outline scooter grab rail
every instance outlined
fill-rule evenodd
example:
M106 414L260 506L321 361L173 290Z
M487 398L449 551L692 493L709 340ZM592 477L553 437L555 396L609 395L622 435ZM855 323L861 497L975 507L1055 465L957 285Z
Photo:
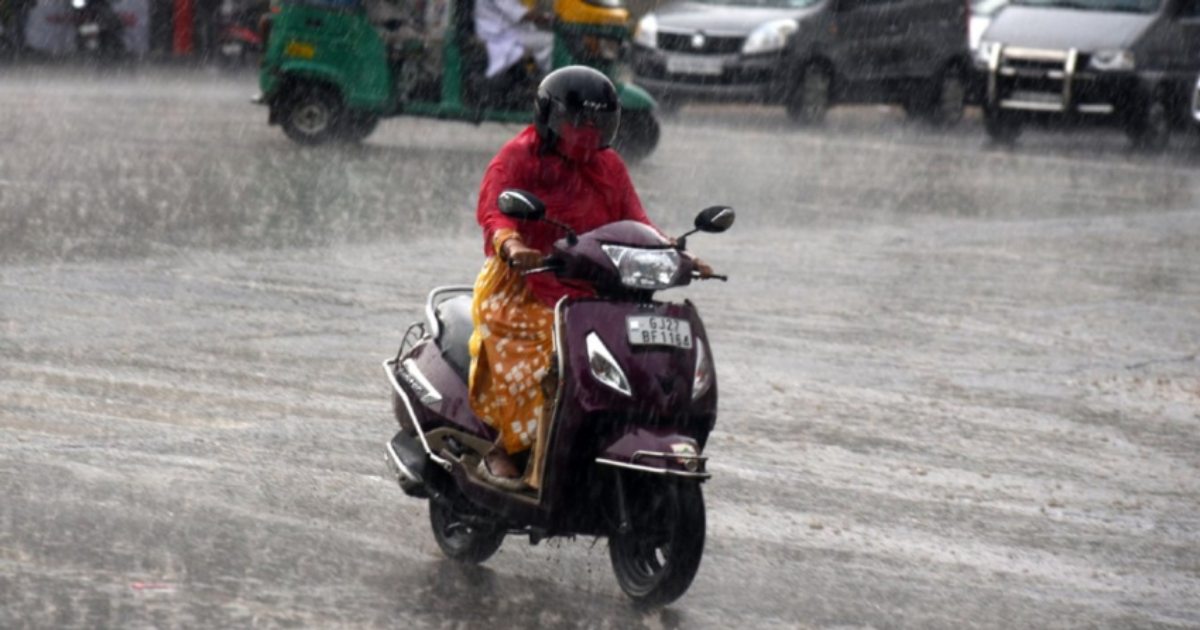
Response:
M433 452L429 445L423 430L421 427L413 406L407 394L399 383L395 372L399 362L395 359L388 359L383 362L383 367L393 388L405 406L416 430L417 434L424 449L431 459L441 467L448 471L452 470L452 465L449 461Z

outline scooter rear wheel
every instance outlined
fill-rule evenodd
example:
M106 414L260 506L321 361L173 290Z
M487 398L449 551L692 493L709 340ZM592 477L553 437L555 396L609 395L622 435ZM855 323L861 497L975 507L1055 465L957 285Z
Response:
M443 553L449 558L460 562L476 564L486 561L500 548L506 534L505 528L497 526L489 527L468 523L444 501L430 500L429 507L431 527L436 541Z
M639 605L658 606L672 602L684 594L692 582L698 570L704 547L706 521L703 497L699 483L664 479L656 483L628 484L633 491L628 493L628 505L631 521L631 532L611 535L609 542L610 557L617 580L623 591Z

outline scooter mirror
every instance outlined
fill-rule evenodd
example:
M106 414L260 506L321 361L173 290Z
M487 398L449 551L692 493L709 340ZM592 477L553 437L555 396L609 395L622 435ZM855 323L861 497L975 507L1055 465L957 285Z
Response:
M531 193L517 189L509 189L502 192L498 198L498 205L501 212L507 216L524 220L538 220L544 217L545 209L544 203Z
M701 211L697 216L694 223L696 230L712 233L718 233L723 232L733 225L736 214L733 208L725 206L712 206Z

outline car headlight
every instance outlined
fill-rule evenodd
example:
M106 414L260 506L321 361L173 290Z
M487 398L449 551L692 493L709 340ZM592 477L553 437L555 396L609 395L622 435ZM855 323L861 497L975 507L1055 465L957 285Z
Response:
M798 31L798 23L792 19L782 19L770 21L761 25L752 32L746 40L742 48L742 54L753 54L771 52L782 50L786 47L789 37Z
M1192 105L1192 118L1198 123L1200 123L1200 79L1198 77L1193 96Z
M633 36L633 41L639 45L650 48L655 48L657 43L657 17L652 13L648 13L639 20Z
M628 396L632 396L631 388L623 371L606 346L595 332L590 332L586 338L586 348L588 356L588 362L591 373L597 380L615 390Z
M679 252L673 249L644 249L613 245L602 245L603 250L613 263L619 274L623 285L635 289L658 290L673 286L675 277L680 268L681 258Z
M973 51L975 66L982 68L987 68L993 55L997 53L1001 45L999 42L989 41L981 41L977 47Z
M706 343L699 339L696 345L697 351L692 393L692 400L695 401L706 393L711 386L713 381L713 369L711 360L706 349Z
M1121 49L1119 50L1102 50L1092 54L1089 63L1089 67L1102 71L1128 71L1136 69L1136 63L1134 55L1131 51Z

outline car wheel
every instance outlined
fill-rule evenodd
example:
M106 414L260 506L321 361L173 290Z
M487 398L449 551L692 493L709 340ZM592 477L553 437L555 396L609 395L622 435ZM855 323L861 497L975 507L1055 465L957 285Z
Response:
M928 120L934 125L940 127L951 127L962 120L965 108L966 90L966 83L962 73L957 67L946 70L935 85L931 106L928 112Z
M794 122L805 125L815 125L822 122L828 109L831 98L832 77L828 69L818 64L810 64L804 70L801 76L793 86L787 100L786 108L789 118Z
M1164 150L1169 142L1171 131L1170 122L1166 106L1161 99L1154 99L1142 114L1130 122L1126 131L1135 148L1149 152L1159 152Z
M1011 112L990 108L985 108L984 115L984 124L986 133L993 142L1003 145L1011 145L1016 141L1021 132L1021 120Z
M281 124L288 137L298 143L308 145L317 145L325 143L336 136L341 126L343 111L341 101L331 89L318 85L306 84L294 89L282 100Z

